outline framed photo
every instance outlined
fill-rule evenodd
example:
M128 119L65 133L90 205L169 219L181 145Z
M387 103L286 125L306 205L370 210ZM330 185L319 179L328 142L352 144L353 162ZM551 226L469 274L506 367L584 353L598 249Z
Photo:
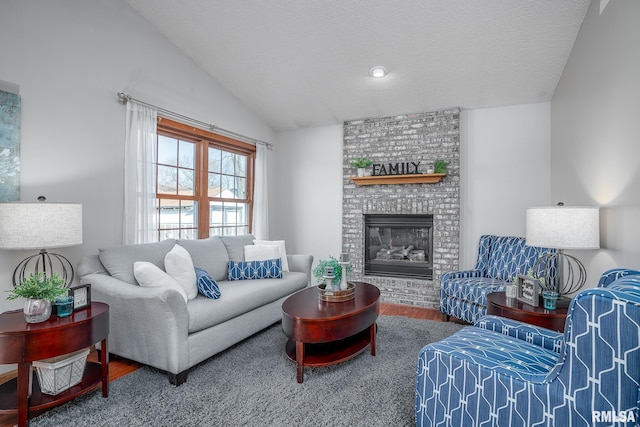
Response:
M83 308L87 307L91 305L91 284L86 284L70 288L68 294L74 298L73 305L74 310Z
M535 307L539 306L539 293L540 283L537 279L527 276L521 275L517 275L517 294L516 298L520 301Z

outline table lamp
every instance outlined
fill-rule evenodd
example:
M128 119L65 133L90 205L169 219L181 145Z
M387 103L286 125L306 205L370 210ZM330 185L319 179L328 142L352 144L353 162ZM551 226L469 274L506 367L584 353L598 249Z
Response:
M36 274L43 273L47 276L56 273L64 280L67 287L73 282L74 272L70 261L62 255L48 252L46 249L72 246L82 244L82 205L69 203L47 203L45 197L41 196L36 203L22 202L0 203L0 249L22 250L35 249L40 249L40 252L21 261L13 272L13 282L14 288L32 273Z
M542 263L546 266L555 265L557 270L553 277L546 275L547 284L551 280L555 280L553 289L561 295L574 293L583 287L586 281L586 270L583 264L576 258L565 253L564 249L596 249L600 248L599 225L599 207L564 206L562 202L556 206L527 208L526 213L526 245L558 249L555 253L548 254L540 258L536 263L538 265Z

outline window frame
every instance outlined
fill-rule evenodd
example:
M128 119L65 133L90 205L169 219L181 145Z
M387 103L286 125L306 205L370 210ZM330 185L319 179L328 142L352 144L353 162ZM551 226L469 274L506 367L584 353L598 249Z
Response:
M255 167L256 149L255 145L243 142L238 140L163 117L158 117L156 130L157 134L194 143L195 149L194 196L186 196L162 194L157 193L158 180L156 177L156 199L189 200L197 201L197 239L209 238L210 230L209 206L211 202L248 203L248 232L252 233ZM214 197L208 197L208 152L210 147L240 155L246 156L246 195L245 199ZM159 239L161 231L159 220L156 231ZM158 166L158 160L155 165L157 172Z

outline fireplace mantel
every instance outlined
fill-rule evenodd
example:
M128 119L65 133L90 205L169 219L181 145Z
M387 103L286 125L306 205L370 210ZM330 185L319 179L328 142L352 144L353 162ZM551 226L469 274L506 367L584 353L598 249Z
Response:
M351 177L350 179L357 185L379 185L402 184L412 184L419 183L430 184L439 182L447 175L444 173L434 173L430 174L418 174L396 175L382 175L358 177Z

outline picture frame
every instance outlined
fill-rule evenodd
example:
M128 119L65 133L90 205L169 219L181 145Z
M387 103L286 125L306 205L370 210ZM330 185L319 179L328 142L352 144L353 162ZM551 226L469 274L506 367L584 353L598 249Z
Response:
M73 296L73 309L76 310L84 308L91 306L91 285L89 284L82 285L70 288L68 294L69 296Z
M517 300L535 307L539 306L539 298L540 280L527 276L521 275L517 275L517 294L516 296Z

